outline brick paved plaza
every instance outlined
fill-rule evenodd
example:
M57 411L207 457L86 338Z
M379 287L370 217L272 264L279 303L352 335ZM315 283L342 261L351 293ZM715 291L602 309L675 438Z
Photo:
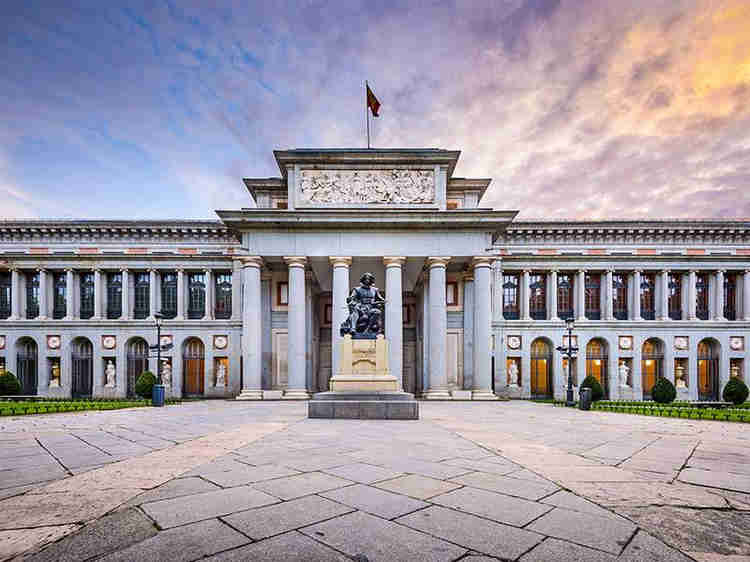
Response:
M571 410L533 403L423 403L420 422L307 420L305 403L245 403L212 401L149 409L4 418L0 424L0 558L42 561L105 560L370 560L524 560L673 560L738 561L750 557L750 434L746 425Z

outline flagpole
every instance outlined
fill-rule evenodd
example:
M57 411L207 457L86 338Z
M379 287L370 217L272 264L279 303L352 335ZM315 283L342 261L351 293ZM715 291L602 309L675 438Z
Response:
M369 112L367 94L368 83L366 79L366 102L365 107L366 117L367 139L367 148L370 149L370 137L369 116Z

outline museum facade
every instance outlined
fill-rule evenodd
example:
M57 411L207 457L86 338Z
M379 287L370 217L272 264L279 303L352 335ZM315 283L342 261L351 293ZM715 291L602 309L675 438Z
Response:
M0 221L0 367L18 375L25 395L120 397L133 395L136 377L147 368L155 372L156 318L161 313L162 364L169 395L263 399L305 399L325 389L339 362L340 325L348 318L347 294L365 272L373 273L386 301L384 314L389 366L404 390L426 399L564 398L568 361L556 348L568 344L565 319L574 318L572 342L580 351L570 364L576 384L589 374L598 377L610 399L647 399L659 375L674 381L681 399L715 400L730 376L745 377L750 366L750 222L741 220L516 220L517 211L483 208L481 202L491 180L454 177L459 152L435 149L298 149L275 152L280 177L244 179L252 204L240 210L218 210L216 221L10 220Z

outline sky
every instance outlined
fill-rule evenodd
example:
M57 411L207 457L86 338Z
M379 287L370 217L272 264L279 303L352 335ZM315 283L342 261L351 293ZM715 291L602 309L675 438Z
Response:
M456 176L493 178L482 206L519 210L521 219L724 218L750 217L750 0L464 0L455 2L348 0L338 2L288 1L3 0L0 13L0 218L217 218L213 211L251 206L241 178L279 176L272 149L365 146L364 80L368 81L383 106L371 129L374 147L432 147L462 150Z

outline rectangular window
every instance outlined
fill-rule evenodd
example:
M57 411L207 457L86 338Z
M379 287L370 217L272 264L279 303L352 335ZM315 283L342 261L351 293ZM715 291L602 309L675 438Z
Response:
M601 319L601 309L600 311L601 301L600 297L601 293L601 275L594 273L585 273L585 315L587 319L593 320L597 320Z
M668 308L669 318L673 320L682 320L682 307L681 284L681 275L670 273L668 281Z
M724 281L724 289L723 287L724 294L723 298L724 306L724 317L728 320L736 320L736 284L737 276L734 274L725 274Z
M612 277L613 281L613 314L615 319L622 320L628 320L628 278L627 274L619 273L614 273Z
M641 311L641 317L646 320L655 320L655 275L651 273L646 273L641 275L640 297Z
M531 318L537 320L544 320L547 318L546 309L546 275L541 273L532 273L530 276L529 313Z
M134 319L144 319L148 317L150 313L150 276L149 272L136 272L134 279Z
M2 272L0 275L0 319L6 319L10 317L11 313L12 298L11 289L11 272Z
M121 317L122 309L122 273L117 272L107 274L107 319L117 319Z
M503 274L503 315L505 320L519 319L520 315L519 296L519 274Z
M94 304L95 296L94 283L95 285L94 274L91 272L80 273L80 319L89 319L93 317L94 313Z
M161 304L162 304L161 311L165 319L174 319L177 315L177 276L176 272L164 272L161 276L161 293L162 297Z
M216 272L214 277L215 307L215 319L230 319L232 315L232 277L231 272Z
M458 305L458 282L446 282L446 305L453 306Z
M67 312L67 301L66 297L67 287L67 277L65 272L57 272L53 274L53 319L61 319L65 317Z
M708 320L709 314L709 310L708 306L709 300L709 287L708 274L704 273L698 273L696 276L696 315L699 320Z
M40 275L37 271L36 273L26 273L26 319L33 319L39 317L39 292L40 288L39 285Z
M574 281L574 275L567 273L560 273L558 276L558 286L557 313L559 318L563 319L572 318L574 315L573 309Z
M288 282L279 282L277 285L277 295L276 302L278 306L285 306L289 304L288 295Z
M188 276L189 297L188 310L188 319L200 319L204 317L205 311L205 300L206 294L205 277L204 273L193 273Z

